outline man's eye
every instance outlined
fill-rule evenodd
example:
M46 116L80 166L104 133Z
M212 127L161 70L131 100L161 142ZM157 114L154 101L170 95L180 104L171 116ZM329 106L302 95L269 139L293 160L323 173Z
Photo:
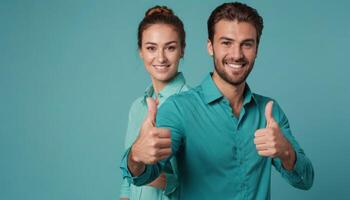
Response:
M223 41L221 44L225 46L230 46L231 44L231 42L227 41Z
M253 44L251 43L243 43L243 47L248 48L254 47L253 46Z

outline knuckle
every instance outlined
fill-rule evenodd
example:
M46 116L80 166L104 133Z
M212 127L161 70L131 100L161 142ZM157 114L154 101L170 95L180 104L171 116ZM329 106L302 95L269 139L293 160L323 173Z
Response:
M274 155L278 152L277 151L276 149L272 149L271 152L272 155Z
M277 140L276 139L276 136L275 135L271 135L270 139L273 141Z
M152 164L158 161L153 157L150 159L150 163L152 163Z
M151 147L154 148L157 146L157 142L154 140L152 140L150 144Z
M154 137L157 136L157 132L153 127L150 131L150 135Z
M172 153L172 149L170 147L168 154L169 155L173 154Z
M153 157L156 156L157 152L155 149L153 149L150 151L150 155Z

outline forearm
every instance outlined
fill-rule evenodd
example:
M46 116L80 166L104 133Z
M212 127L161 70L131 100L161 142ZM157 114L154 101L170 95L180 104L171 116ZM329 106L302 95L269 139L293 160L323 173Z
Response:
M164 190L166 186L167 182L166 184L167 180L166 179L165 173L162 173L159 177L147 185L150 186L151 186L161 190Z
M283 168L289 171L293 170L294 166L295 166L296 158L295 152L293 148L289 143L288 146L283 154L282 153L280 160L281 158Z

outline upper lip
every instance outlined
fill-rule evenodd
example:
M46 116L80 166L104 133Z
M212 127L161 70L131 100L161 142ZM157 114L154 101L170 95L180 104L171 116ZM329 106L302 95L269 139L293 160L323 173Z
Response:
M247 62L242 59L240 60L229 59L225 59L224 62L224 64L228 64L239 65L245 65Z

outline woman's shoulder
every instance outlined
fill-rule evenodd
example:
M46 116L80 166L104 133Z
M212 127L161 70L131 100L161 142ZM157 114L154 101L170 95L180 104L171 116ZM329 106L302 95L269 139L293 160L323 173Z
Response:
M141 97L136 98L132 103L130 107L130 113L131 113L136 110L137 111L144 107L145 105L143 104L145 104L144 100L145 102L145 97L143 96L139 96Z

